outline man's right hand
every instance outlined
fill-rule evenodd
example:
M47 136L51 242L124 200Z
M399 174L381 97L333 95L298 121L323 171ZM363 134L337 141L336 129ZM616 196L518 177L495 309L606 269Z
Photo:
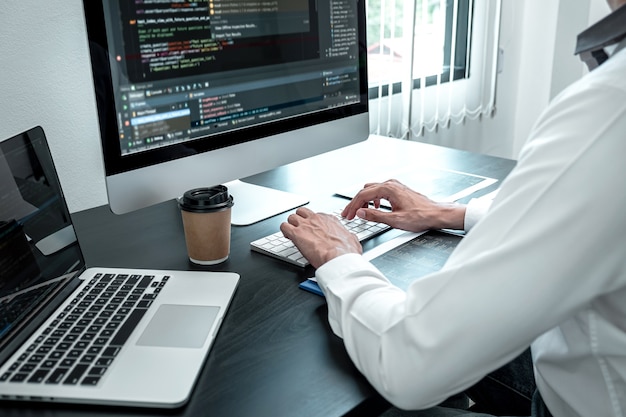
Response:
M457 203L442 203L433 201L424 195L411 189L397 180L392 179L381 183L369 183L365 185L342 211L342 216L352 220L355 216L366 220L385 223L395 228L415 232L419 232L431 229L441 229L445 228L462 230L464 225L465 206ZM388 212L379 209L382 198L390 203L392 211ZM369 208L370 203L374 205L374 208Z

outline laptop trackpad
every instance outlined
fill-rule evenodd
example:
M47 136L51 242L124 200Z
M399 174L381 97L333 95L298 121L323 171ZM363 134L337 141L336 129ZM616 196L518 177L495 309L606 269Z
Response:
M137 342L137 345L146 346L170 347L193 348L201 348L204 344L209 332L212 327L220 308L216 306L205 306L165 304L160 306L156 313L149 323Z

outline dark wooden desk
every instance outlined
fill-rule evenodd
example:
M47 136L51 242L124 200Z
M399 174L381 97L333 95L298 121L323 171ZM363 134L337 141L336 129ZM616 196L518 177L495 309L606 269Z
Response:
M0 415L13 417L32 416L161 416L304 416L377 415L386 405L351 362L340 339L333 335L327 323L327 308L323 298L298 289L298 283L313 275L312 268L302 269L250 251L249 242L276 231L288 214L283 214L250 226L232 228L231 258L224 263L209 270L238 272L241 276L240 285L188 405L180 409L171 411L52 405L1 405ZM373 138L361 144L293 164L246 179L251 182L305 195L311 199L311 209L326 210L343 207L347 201L332 195L338 187L366 181L375 173L395 171L396 166L428 165L503 179L515 165L514 161L396 139ZM74 214L78 237L89 266L109 266L172 269L197 269L187 258L180 214L174 201L121 216L113 215L106 205ZM366 244L365 249L394 236L394 230ZM496 188L497 184L477 193L482 195Z

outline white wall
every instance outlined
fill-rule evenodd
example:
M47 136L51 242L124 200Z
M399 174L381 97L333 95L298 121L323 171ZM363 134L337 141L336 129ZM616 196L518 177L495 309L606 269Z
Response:
M84 25L81 0L21 0L4 3L0 17L0 138L6 138L36 125L41 125L47 133L63 187L72 213L107 203L101 158L95 98L92 90L87 43ZM431 142L513 158L519 150L539 113L547 104L549 99L568 83L582 74L582 65L564 51L572 50L577 32L609 11L604 0L503 0L503 29L501 43L504 53L503 71L498 78L497 112L494 117L440 131L423 139Z
M3 2L0 20L0 138L4 139L37 125L42 126L49 140L52 153L71 212L107 203L101 158L97 117L95 105L81 0L22 0Z

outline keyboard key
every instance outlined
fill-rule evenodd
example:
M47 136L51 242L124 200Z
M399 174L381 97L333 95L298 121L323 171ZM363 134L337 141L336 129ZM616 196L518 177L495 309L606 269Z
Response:
M53 371L50 375L50 376L46 381L47 384L58 384L62 381L65 376L69 371L69 369L67 368L57 368L57 369Z
M43 382L50 370L48 369L39 369L29 378L28 383L39 383Z
M146 277L145 275L137 285L138 288L147 288L150 284L151 282L154 278L154 276L147 275Z
M33 371L36 367L36 365L31 363L27 363L22 366L19 371L21 373L25 373L27 374Z
M76 359L73 359L67 358L63 360L60 365L63 367L70 368L73 366L76 361Z
M111 341L110 346L122 346L128 338L147 310L145 309L136 309L132 311L132 312Z
M53 337L46 339L43 343L43 345L52 347L52 346L56 345L56 344L59 340L59 338L54 338Z
M82 363L89 363L87 364L93 363L96 359L97 355L91 354L87 354L83 356L80 361Z
M24 373L17 373L9 380L12 382L22 382L26 380L28 376L28 374Z
M103 357L110 358L114 358L119 352L120 348L118 347L107 347L103 352L101 356Z
M91 376L101 376L106 372L107 368L105 367L93 367L89 370L88 375Z
M57 360L61 358L62 358L65 353L66 350L70 348L68 347L67 349L61 350L56 350L51 353L48 358L50 359ZM69 347L69 344L62 344L64 345L68 345Z
M88 365L84 364L77 364L72 370L67 377L63 383L63 384L68 385L74 385L78 384L79 381L82 376L86 371L88 369Z
M109 367L113 361L113 358L102 357L96 361L95 366L105 367Z
M74 350L69 351L67 355L67 358L72 359L76 359L81 356L82 352L82 350L72 349Z
M56 360L46 360L41 364L41 368L51 369L55 367L57 365L58 361Z
M36 354L29 356L28 362L35 363L37 363L42 362L45 357L44 355Z
M84 379L81 383L81 385L89 386L93 386L97 385L97 384L101 378L101 376L88 376L84 378Z

